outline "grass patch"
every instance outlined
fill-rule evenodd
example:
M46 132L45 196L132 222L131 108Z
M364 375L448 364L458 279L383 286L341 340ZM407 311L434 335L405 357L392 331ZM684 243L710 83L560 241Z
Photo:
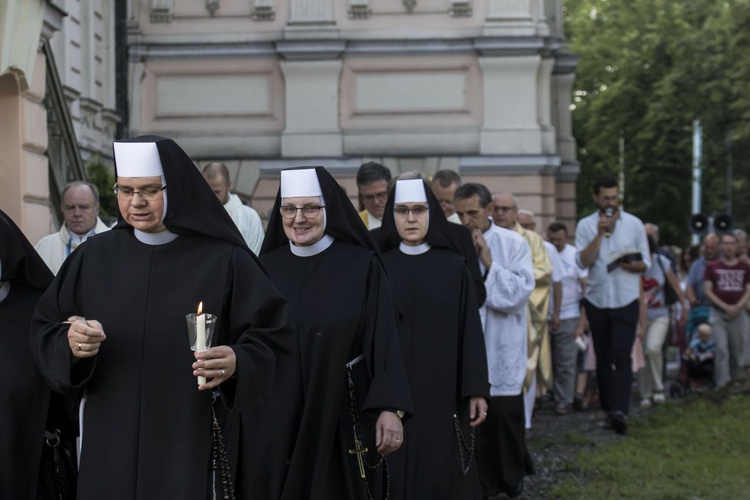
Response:
M747 428L750 418L750 396L734 396L717 405L703 399L676 402L655 409L646 417L632 423L627 437L580 453L575 463L577 479L568 479L551 488L550 497L563 499L600 498L721 499L748 498L750 487L750 433Z

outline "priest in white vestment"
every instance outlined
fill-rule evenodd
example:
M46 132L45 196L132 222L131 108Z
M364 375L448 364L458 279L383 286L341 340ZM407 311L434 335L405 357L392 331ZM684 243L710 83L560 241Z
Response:
M455 206L462 223L471 230L485 281L487 298L480 310L486 345L491 396L487 419L480 430L479 449L480 476L485 497L506 493L511 498L520 495L523 489L523 476L534 472L525 443L523 386L526 373L527 351L527 304L535 285L530 247L521 235L494 225L489 217L492 207L491 192L481 184L468 183L456 190Z

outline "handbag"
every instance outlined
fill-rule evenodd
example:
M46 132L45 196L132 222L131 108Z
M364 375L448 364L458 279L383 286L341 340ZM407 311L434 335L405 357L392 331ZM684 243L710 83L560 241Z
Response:
M666 305L670 305L674 304L678 302L678 297L670 282L669 283L668 275L664 268L660 258L658 254L655 257L659 266L663 272L664 278L663 291Z
M62 438L59 428L52 431L44 430L44 441L39 476L37 498L67 500L72 500L76 499L77 471L74 447L73 443Z

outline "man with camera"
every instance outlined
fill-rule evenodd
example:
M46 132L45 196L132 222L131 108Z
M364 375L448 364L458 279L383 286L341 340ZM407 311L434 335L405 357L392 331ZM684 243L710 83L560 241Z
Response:
M650 256L644 226L641 220L619 208L619 191L617 182L613 176L605 175L598 178L593 184L593 198L599 210L578 221L576 233L577 262L580 267L589 270L586 293L583 301L592 334L597 361L597 375L602 409L607 413L607 421L618 434L626 434L632 378L631 353L639 317L640 275L650 267Z

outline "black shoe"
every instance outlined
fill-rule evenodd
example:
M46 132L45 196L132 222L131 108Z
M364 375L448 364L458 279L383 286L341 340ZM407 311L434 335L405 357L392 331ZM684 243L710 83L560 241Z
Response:
M624 435L627 433L628 424L627 417L622 411L618 411L611 414L612 427L617 434Z
M572 406L574 410L579 411L583 409L583 395L576 395L574 399L573 404Z
M523 493L524 486L524 482L523 478L521 478L516 486L516 487L509 491L506 491L507 496L510 498L515 498L519 496Z

